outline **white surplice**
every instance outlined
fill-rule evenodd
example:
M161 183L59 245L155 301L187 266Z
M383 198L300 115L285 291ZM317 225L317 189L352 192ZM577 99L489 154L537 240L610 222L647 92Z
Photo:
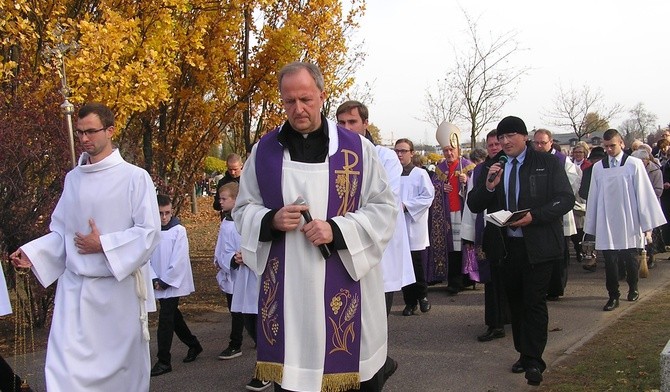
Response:
M215 251L215 264L220 268L217 276L217 280L221 289L225 292L233 295L230 307L230 311L248 314L258 314L259 281L258 275L245 265L241 265L237 268L231 268L231 262L236 252L241 250L241 238L233 221L226 218L221 223L217 245Z
M160 231L161 241L154 251L150 259L151 267L151 278L158 278L170 286L163 290L159 290L155 291L155 297L158 299L186 296L195 291L191 265L190 260L188 239L186 230L184 226L177 224L169 229Z
M235 253L241 249L241 239L234 222L228 219L222 219L220 226L214 253L214 263L218 270L216 278L220 288L224 292L228 294L233 294L235 278L238 270L231 270L230 265L231 260Z
M415 166L407 176L402 176L400 182L400 197L405 209L404 213L409 240L410 249L413 251L426 249L429 245L428 221L429 215L429 209L432 204L434 196L434 186L426 170Z
M588 234L592 234L596 236L595 246L597 250L617 250L643 247L643 233L666 223L660 204L655 194L642 161L634 157L629 156L623 166L612 167L605 169L601 161L594 164L587 203L584 231Z
M391 149L378 145L376 148L379 158L385 169L390 186L396 199L398 208L397 219L394 233L383 254L381 263L382 267L385 292L392 292L400 290L402 287L416 282L411 257L406 223L404 214L402 210L402 202L400 198L400 183L402 171L402 167L396 153Z
M231 307L231 312L236 312L248 314L257 314L258 312L259 280L258 275L246 265L240 265L237 270L234 280L233 289L233 297Z
M363 138L363 167L359 208L355 212L331 218L340 229L348 248L337 252L351 278L360 282L362 326L359 369L361 382L370 379L385 363L387 352L387 324L383 283L380 262L384 248L393 234L397 211L395 200L373 145ZM324 293L325 283L325 262L317 247L311 244L300 230L304 221L298 229L285 233L285 243L287 254L285 261L284 322L285 348L282 387L289 390L304 391L320 391L323 378L326 338ZM260 221L270 210L263 205L256 175L256 144L246 162L240 183L240 189L233 215L236 224L242 236L242 253L245 264L260 276L265 269L271 242L259 242ZM282 177L283 203L292 204L301 195L307 202L313 219L326 220L329 188L329 165L327 161L323 163L304 163L291 161L288 151L284 150ZM329 155L333 155L338 149L338 136L334 122L328 120L329 144Z
M155 304L149 278L149 258L160 239L160 221L154 184L146 171L123 160L118 149L96 164L84 164L88 158L87 154L82 155L79 165L66 175L63 193L51 217L50 233L21 247L33 263L32 271L45 288L58 279L52 323L48 343L45 369L48 392L73 391L148 391L150 366L149 345L143 334L141 306L145 305L139 298L141 288L149 295L147 302L155 311ZM89 219L93 219L99 230L103 253L79 254L74 242L75 232L90 234ZM142 269L143 287L136 283L137 271Z

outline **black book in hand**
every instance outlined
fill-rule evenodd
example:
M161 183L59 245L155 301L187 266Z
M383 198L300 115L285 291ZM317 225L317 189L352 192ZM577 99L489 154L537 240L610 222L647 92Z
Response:
M497 226L504 227L509 225L512 223L517 221L526 215L529 211L529 209L525 209L514 212L502 210L485 215L485 220L494 224Z

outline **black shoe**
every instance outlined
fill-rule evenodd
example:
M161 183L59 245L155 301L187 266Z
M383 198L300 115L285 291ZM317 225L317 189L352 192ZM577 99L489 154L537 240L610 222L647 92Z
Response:
M484 334L477 336L477 340L481 342L487 342L496 339L505 337L505 332L503 328L489 328Z
M412 305L406 305L402 313L403 316L410 316L414 314L417 308L417 306L416 305L410 306Z
M388 379L395 373L398 367L398 362L391 358L387 356L387 358L383 367L383 376L384 378L381 387L383 387L383 386Z
M518 360L513 364L511 369L513 373L521 373L525 372L525 369L521 362L521 360Z
M619 299L617 298L610 298L606 304L603 309L603 311L611 311L618 307L619 305Z
M229 346L219 354L218 358L222 360L227 360L232 359L238 357L242 355L242 352L240 348L234 348L231 346Z
M272 382L260 380L256 378L252 378L252 379L248 384L247 383L245 388L248 390L255 391L262 391L272 386Z
M447 286L446 289L447 294L453 296L453 295L457 295L460 290L457 288L453 286Z
M428 300L424 296L424 298L419 300L419 307L421 312L424 313L428 312L431 308L431 306Z
M639 292L637 290L629 291L629 292L627 296L627 300L633 302L638 300L639 298Z
M203 350L202 346L198 344L197 346L191 347L189 349L186 356L183 360L184 363L193 362L197 357Z
M543 380L542 372L536 367L531 367L525 370L525 378L527 379L527 383L530 385L535 386L539 386L540 384Z
M159 361L155 364L151 370L151 377L162 375L166 373L168 373L172 371L171 365Z
M597 267L597 265L594 261L593 263L585 264L582 265L582 268L590 272L595 272Z

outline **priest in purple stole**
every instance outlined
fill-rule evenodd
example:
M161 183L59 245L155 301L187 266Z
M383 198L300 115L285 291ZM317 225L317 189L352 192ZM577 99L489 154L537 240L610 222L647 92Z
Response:
M435 188L435 197L429 212L429 228L431 255L426 272L428 282L437 282L447 280L449 294L455 294L463 288L461 241L460 231L465 192L465 186L469 173L474 169L475 165L465 158L460 157L459 135L460 131L458 127L451 123L443 122L437 130L436 137L442 148L445 159L437 165L435 173L430 176Z
M245 264L260 275L256 378L275 382L275 391L345 391L352 390L381 391L385 381L395 370L396 363L387 360L387 332L384 293L380 260L385 247L393 233L397 208L383 168L379 162L373 145L359 135L345 130L322 116L321 110L325 97L323 76L316 66L306 63L290 63L279 72L280 93L288 121L265 136L253 147L240 181L240 190L233 216L242 237L242 251ZM305 198L307 205L295 204L297 197Z

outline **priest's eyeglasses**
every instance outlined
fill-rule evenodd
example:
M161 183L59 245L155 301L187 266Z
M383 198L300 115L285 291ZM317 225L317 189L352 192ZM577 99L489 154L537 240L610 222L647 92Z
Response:
M75 130L75 132L76 136L81 137L85 135L85 136L89 137L101 131L108 129L110 127L101 127L103 128L95 129L79 130Z

